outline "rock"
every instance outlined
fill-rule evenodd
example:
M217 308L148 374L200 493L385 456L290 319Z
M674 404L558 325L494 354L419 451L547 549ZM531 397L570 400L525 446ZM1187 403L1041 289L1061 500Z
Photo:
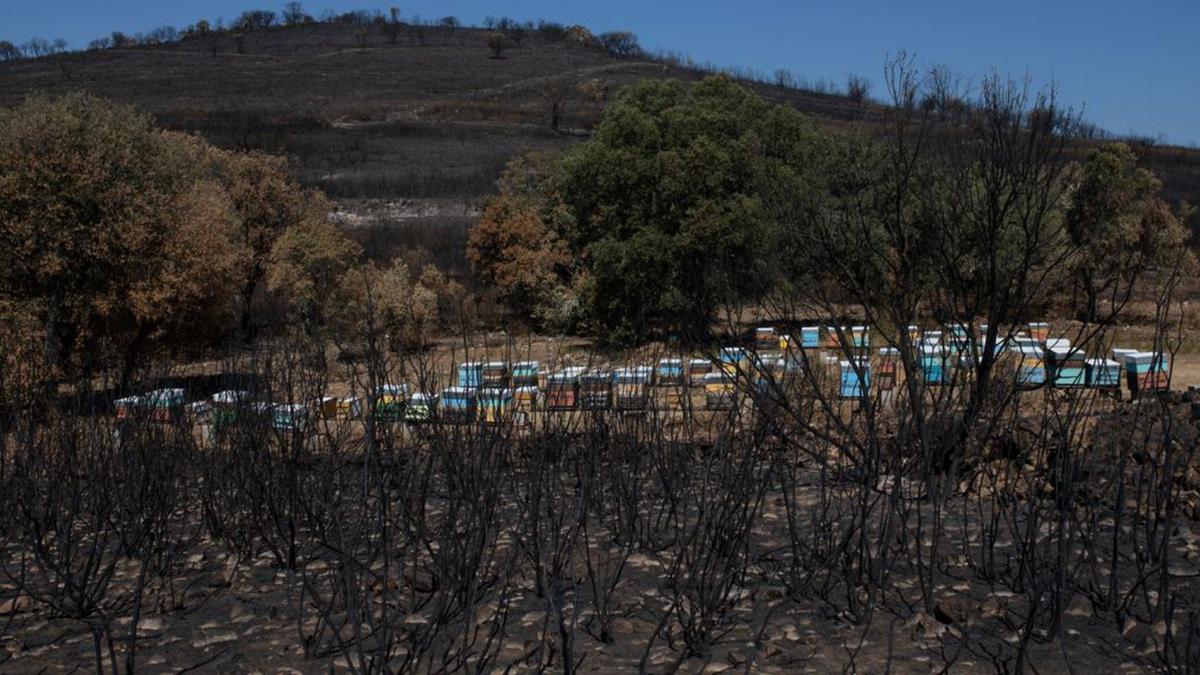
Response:
M946 631L946 626L923 612L919 612L905 625L911 628L913 639L941 639Z
M230 565L214 573L210 578L209 585L212 587L227 587L231 586L236 572L236 567Z
M139 620L138 627L139 631L150 632L159 632L165 629L167 623L160 617L152 617L148 618L143 618Z
M255 617L255 613L241 604L238 604L233 607L230 614L230 622L234 624L241 624L253 620Z
M1072 598L1065 611L1068 616L1081 617L1089 617L1094 615L1094 611L1092 603L1088 598L1082 595L1077 595Z
M426 625L430 623L428 618L420 614L412 613L405 617L402 622L405 625Z
M975 605L968 597L956 596L945 596L939 599L935 605L934 617L942 623L950 625L964 625L970 616Z
M1007 603L1003 602L998 598L994 596L989 596L980 606L979 613L982 618L997 618L1003 616L1005 609Z
M28 595L22 594L0 603L0 616L14 615L28 610L32 604L31 599Z
M627 618L621 617L612 620L612 632L618 635L632 635L636 633L636 627L633 621Z
M238 640L237 633L230 631L221 631L205 635L193 642L192 646L197 649L203 649L215 645Z
M1150 634L1150 627L1147 625L1138 621L1132 617L1127 617L1124 622L1122 628L1122 635L1132 642L1139 643L1147 638Z
M650 653L648 661L651 665L660 666L673 663L677 659L677 655L668 647L660 645L653 648Z

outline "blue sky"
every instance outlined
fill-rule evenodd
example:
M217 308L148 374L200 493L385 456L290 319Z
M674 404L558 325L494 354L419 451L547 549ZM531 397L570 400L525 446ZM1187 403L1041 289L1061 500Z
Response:
M468 23L478 23L486 16L552 20L586 25L594 30L632 29L646 48L671 50L721 65L742 65L769 73L783 66L810 80L828 79L842 84L849 73L868 76L879 94L882 66L888 54L905 48L925 64L947 64L974 80L994 69L1019 76L1027 72L1039 83L1057 81L1063 101L1083 107L1087 119L1111 131L1163 137L1171 143L1200 145L1200 0L1090 0L1023 2L944 1L836 2L742 0L735 3L706 0L615 0L582 2L531 0L422 0L373 3L369 0L325 0L304 2L307 11L385 8L395 4L408 17L435 18L451 14ZM247 8L280 9L284 0L36 0L0 0L0 38L22 43L32 37L64 38L75 48L111 31L143 32L165 24L181 26L201 18L231 18Z

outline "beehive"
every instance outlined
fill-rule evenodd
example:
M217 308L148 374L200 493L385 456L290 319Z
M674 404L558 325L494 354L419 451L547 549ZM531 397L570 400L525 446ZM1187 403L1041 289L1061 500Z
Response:
M614 375L614 393L616 408L623 410L642 410L646 408L648 400L648 379L645 371L637 368L627 368L616 371Z
M150 419L156 422L165 423L178 419L182 415L186 399L184 390L179 388L157 389L148 393L142 398L142 404L150 409Z
M772 352L760 355L754 369L754 383L759 388L765 390L782 383L786 373L787 361L782 354Z
M484 365L480 362L466 362L458 366L456 384L460 388L477 388L483 385L483 377Z
M682 359L674 358L663 358L658 361L657 368L657 381L660 386L678 386L685 384L685 378L684 363Z
M1044 343L1049 339L1050 333L1050 324L1043 322L1032 322L1027 325L1029 336L1034 340L1040 343Z
M1018 347L1020 361L1017 371L1017 382L1019 386L1030 388L1038 387L1044 385L1047 381L1043 350L1037 342L1022 341Z
M1166 356L1159 353L1149 352L1135 352L1131 354L1126 354L1124 363L1127 385L1132 395L1136 396L1142 393L1167 390L1169 386L1169 370Z
M134 395L135 396L124 397L114 401L114 410L116 419L121 420L131 419L136 416L142 405L142 397Z
M712 363L706 359L690 359L688 362L688 379L691 384L699 386L703 386L705 376L712 372L713 367Z
M870 381L870 363L865 357L852 360L839 360L840 373L839 396L846 399L855 399L865 397L869 391Z
M869 327L860 325L850 327L844 331L848 336L851 342L851 347L857 350L864 350L870 347L870 336Z
M950 326L950 336L949 345L954 353L960 354L970 351L970 331L968 326L963 323L955 323Z
M727 346L720 349L719 360L721 369L730 374L735 375L745 372L749 364L748 354L744 348L737 346Z
M882 391L890 391L894 389L898 383L898 373L899 351L893 347L884 347L879 350L879 363L877 379L877 386Z
M508 366L506 362L500 361L493 361L483 364L482 382L482 386L492 388L500 388L507 384L508 374Z
M361 402L359 398L355 396L347 396L338 400L337 405L337 418L344 420L355 419L361 416Z
M212 407L210 402L206 400L201 400L190 403L186 405L186 418L192 424L197 424L204 425L210 423Z
M213 394L210 398L212 405L211 420L214 426L225 426L230 425L237 421L240 409L248 403L250 397L248 392L240 390L226 390Z
M756 350L775 350L778 346L778 337L775 327L765 326L756 328L754 338Z
M578 374L572 371L553 372L547 377L546 386L546 409L560 411L573 409L577 406L578 390Z
M514 405L516 410L526 412L531 412L535 410L538 404L540 393L539 387L533 386L523 386L516 388L514 396Z
M939 386L945 383L948 375L947 371L948 359L947 350L942 345L925 343L921 346L919 363L922 379L926 385Z
M437 407L439 418L443 421L450 423L467 423L475 420L476 408L476 390L472 388L460 387L452 387L444 390L438 398Z
M734 408L735 400L735 386L733 376L729 373L723 371L710 373L704 377L705 407L709 410L729 410Z
M817 349L822 346L821 333L820 327L816 326L801 327L801 339L800 346L804 349Z
M419 425L433 421L437 405L437 396L424 392L415 392L408 400L404 414L404 419L407 424Z
M1053 386L1061 388L1080 388L1087 385L1087 368L1086 355L1078 348L1073 348L1068 339L1048 339L1045 353L1047 369Z
M491 426L501 425L507 422L511 413L513 396L511 390L507 388L484 388L479 390L478 399L479 416L482 423Z
M396 422L401 421L408 394L408 384L383 384L376 388L373 412L377 420L387 422Z
M320 398L317 403L317 410L320 418L326 420L332 420L338 417L339 400L335 397L326 395Z
M534 386L535 387L539 385L540 365L539 361L524 361L513 364L511 380L514 388Z
M300 433L306 431L309 423L309 411L301 404L274 404L271 409L272 426L277 431L293 433Z
M1087 385L1094 388L1108 390L1119 390L1121 379L1121 364L1112 360L1100 358L1087 359Z
M612 391L612 372L605 370L595 370L586 372L580 376L579 385L579 407L585 410L605 410L611 407Z

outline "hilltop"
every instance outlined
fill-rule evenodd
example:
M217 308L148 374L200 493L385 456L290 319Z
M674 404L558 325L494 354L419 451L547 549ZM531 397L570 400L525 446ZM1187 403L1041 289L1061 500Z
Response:
M615 55L584 29L528 31L494 49L495 31L475 28L399 24L393 31L372 24L315 23L238 32L215 32L163 44L66 53L0 63L0 105L13 106L33 92L62 93L81 89L139 107L167 127L200 133L220 146L287 154L304 183L322 188L340 204L342 221L380 258L401 247L427 249L441 266L463 273L462 235L508 158L520 152L565 147L587 136L609 99L623 86L643 78L700 79L706 71L676 59ZM868 125L878 117L879 105L841 95L747 80L746 84L765 98L809 113L831 126ZM1138 149L1143 161L1163 178L1167 199L1200 201L1200 151L1143 144ZM1192 230L1200 229L1200 218L1192 215Z

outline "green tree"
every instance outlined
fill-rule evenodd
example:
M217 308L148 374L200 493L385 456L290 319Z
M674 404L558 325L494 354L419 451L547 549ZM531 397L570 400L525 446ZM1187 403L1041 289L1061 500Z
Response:
M1091 321L1099 320L1102 300L1106 300L1114 310L1123 305L1139 276L1170 262L1187 238L1186 228L1160 197L1161 183L1149 170L1138 166L1135 152L1125 143L1112 143L1093 150L1078 171L1077 182L1066 218L1067 229L1072 243L1079 251L1071 267L1076 288L1086 298L1085 319Z
M705 334L716 309L724 303L756 302L770 289L774 280L771 261L781 221L814 207L821 190L821 166L827 159L831 141L798 112L770 104L726 78L716 76L694 84L671 81L646 81L630 87L607 111L593 138L565 155L556 188L567 208L563 236L587 272L583 301L584 313L604 337L621 343L641 339L658 330L673 328L696 334Z

